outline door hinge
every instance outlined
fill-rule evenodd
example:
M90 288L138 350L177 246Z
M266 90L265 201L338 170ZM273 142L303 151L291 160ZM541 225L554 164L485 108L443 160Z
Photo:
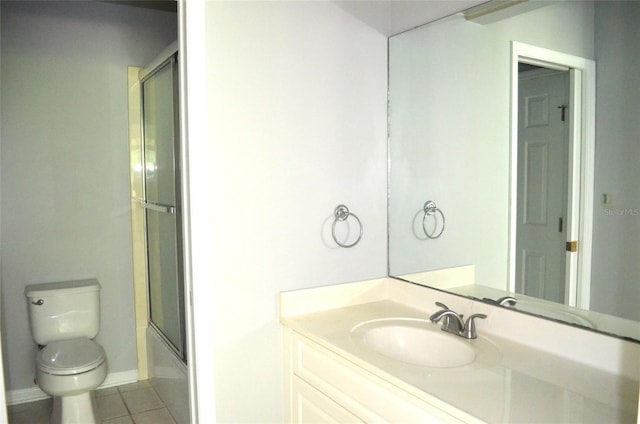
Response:
M566 251L571 252L577 252L578 250L578 242L576 241L568 241L570 242L566 242Z
M566 105L562 105L557 107L559 109L561 109L561 121L564 122L565 120L565 115L566 109L569 107Z
M558 232L563 232L563 218L561 217L559 217L558 228Z

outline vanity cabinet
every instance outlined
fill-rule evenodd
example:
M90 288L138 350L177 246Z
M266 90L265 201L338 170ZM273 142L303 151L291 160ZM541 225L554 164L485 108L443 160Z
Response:
M461 412L446 411L401 389L369 371L315 342L288 328L285 328L285 363L287 398L287 421L291 423L330 422L348 423L359 422L413 422L446 423L481 422L472 418Z
M287 422L298 423L361 423L364 422L351 413L346 409L300 378L296 375L292 375L291 406L292 414L291 419Z
M442 423L579 422L637 424L638 398L638 363L634 359L640 357L640 345L611 338L470 300L392 279L381 279L281 293L280 320L284 333L286 421L291 423L326 422L350 423L355 422ZM357 329L371 324L394 321L398 319L421 320L436 310L423 310L424 305L435 305L435 301L453 305L467 316L476 313L488 315L482 322L482 336L474 343L475 359L466 366L437 368L415 365L387 356L366 342ZM587 352L596 352L598 361L613 368L605 370L594 363L576 360ZM444 347L435 344L409 347L419 353ZM529 344L523 343L522 328L527 328L526 337Z

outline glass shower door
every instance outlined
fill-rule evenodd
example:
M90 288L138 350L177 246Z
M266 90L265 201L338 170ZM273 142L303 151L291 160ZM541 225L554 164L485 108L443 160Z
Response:
M184 326L184 297L182 255L182 234L180 208L180 185L178 168L179 148L179 138L177 98L177 57L174 55L142 80L144 147L144 168L147 252L148 282L150 322L183 360L185 359Z

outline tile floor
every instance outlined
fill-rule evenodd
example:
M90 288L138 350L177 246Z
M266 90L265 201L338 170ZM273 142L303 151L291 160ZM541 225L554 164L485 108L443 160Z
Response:
M152 386L147 380L141 382L103 389L96 391L97 413L103 424L175 424L176 422ZM52 399L46 399L29 403L9 406L8 410L9 418L9 424L49 424L49 415L52 404Z

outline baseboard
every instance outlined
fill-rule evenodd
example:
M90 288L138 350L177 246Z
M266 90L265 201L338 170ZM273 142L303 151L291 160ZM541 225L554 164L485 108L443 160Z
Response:
M98 391L100 389L126 384L138 382L138 372L136 368L132 370L124 371L113 373L109 373L106 378L102 385L98 387Z
M43 399L49 398L51 396L41 391L37 386L32 388L26 389L14 390L10 390L6 392L6 401L7 405L12 405L26 403Z
M6 399L7 405L21 404L44 399L51 397L42 391L39 387L35 386L31 388L15 390L10 390L6 392ZM101 389L126 384L133 383L138 381L138 370L130 370L121 372L109 373L102 385L97 388Z

